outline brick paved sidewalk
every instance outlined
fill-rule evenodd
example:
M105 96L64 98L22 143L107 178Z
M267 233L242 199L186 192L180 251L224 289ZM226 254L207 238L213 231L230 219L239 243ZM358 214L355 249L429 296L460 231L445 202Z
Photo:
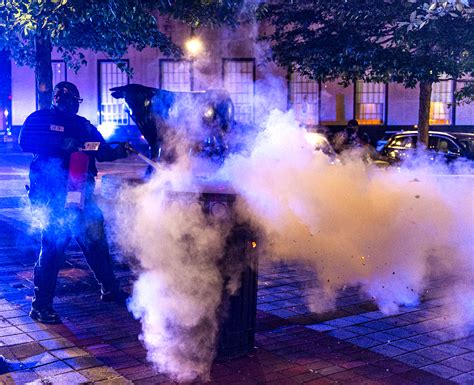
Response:
M265 265L260 268L258 302L256 348L250 355L235 360L216 362L213 367L211 384L299 384L448 384L453 383L474 384L474 335L456 340L448 323L438 323L436 291L445 282L433 280L429 298L416 308L407 308L399 315L387 317L378 312L374 304L361 297L357 288L348 288L340 292L337 311L321 314L312 314L305 305L305 288L315 284L313 275L302 266L290 265ZM41 384L72 384L89 383L112 384L139 384L172 383L153 369L146 360L146 352L138 338L141 326L126 309L114 304L104 304L99 301L98 289L78 249L72 246L68 251L66 263L61 272L55 309L63 316L64 324L47 326L33 321L27 316L32 290L32 269L38 244L37 234L28 232L28 212L21 209L21 199L4 202L0 208L0 253L1 257L0 280L0 353L10 361L12 371L0 375L0 384L22 384L31 382ZM133 277L127 266L117 265L117 273L129 291Z

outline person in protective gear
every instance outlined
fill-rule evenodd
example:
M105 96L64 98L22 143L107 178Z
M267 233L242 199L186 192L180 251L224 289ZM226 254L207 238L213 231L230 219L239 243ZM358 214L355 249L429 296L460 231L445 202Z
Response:
M353 119L347 123L346 128L335 135L333 142L333 146L336 153L340 153L346 150L351 149L355 147L361 147L365 144L369 144L370 141L366 133L361 133L359 128L359 124L357 120Z
M342 131L337 133L334 138L333 143L334 150L338 154L348 150L359 149L359 152L362 158L366 163L381 162L386 162L387 158L377 152L375 148L371 144L371 140L367 133L361 131L357 120L353 119L347 123L346 128Z
M77 115L81 99L77 87L69 82L60 82L55 86L53 104L52 108L37 111L28 116L20 132L19 144L25 152L31 152L35 155L30 166L30 184L28 193L33 213L41 224L41 248L34 269L34 294L30 315L33 319L45 323L61 323L60 317L53 308L53 299L59 270L61 266L65 249L72 237L76 239L101 288L101 300L108 302L123 302L127 295L120 290L112 268L112 261L105 235L103 215L94 198L95 177L97 173L95 161L111 161L128 156L125 145L114 148L106 144L100 132L86 119ZM89 158L86 164L82 210L66 208L66 198L68 194L68 182L71 154L91 142L98 146L97 151L83 151Z

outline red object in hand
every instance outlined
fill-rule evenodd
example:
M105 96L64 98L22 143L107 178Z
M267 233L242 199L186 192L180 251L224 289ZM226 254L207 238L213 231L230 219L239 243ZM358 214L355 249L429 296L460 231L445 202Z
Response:
M74 208L82 210L84 207L85 194L86 194L87 177L89 162L89 156L83 152L78 151L71 153L70 157L69 172L65 208Z

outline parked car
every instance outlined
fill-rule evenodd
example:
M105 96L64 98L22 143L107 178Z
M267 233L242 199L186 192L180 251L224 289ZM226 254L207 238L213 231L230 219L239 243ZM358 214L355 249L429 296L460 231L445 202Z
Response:
M315 151L320 151L332 158L334 158L336 154L333 148L325 135L321 133L312 131L307 131L305 134L305 138L310 145L312 146Z
M376 146L375 148L379 153L382 149L387 143L392 136L396 133L398 133L398 131L386 131L383 137L377 141Z
M451 162L458 159L465 159L474 160L474 134L470 133L452 133L433 131L429 131L429 139L428 148L432 153L432 159L436 161L443 160L441 161ZM394 163L412 158L415 153L417 145L418 131L406 131L393 134L380 151L382 155L388 158L391 163Z

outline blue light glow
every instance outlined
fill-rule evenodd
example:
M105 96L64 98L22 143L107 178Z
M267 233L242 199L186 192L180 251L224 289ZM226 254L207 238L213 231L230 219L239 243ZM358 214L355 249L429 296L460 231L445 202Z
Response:
M110 122L104 122L97 127L100 133L101 133L105 140L106 140L112 137L115 133L117 129L116 123L108 121Z

